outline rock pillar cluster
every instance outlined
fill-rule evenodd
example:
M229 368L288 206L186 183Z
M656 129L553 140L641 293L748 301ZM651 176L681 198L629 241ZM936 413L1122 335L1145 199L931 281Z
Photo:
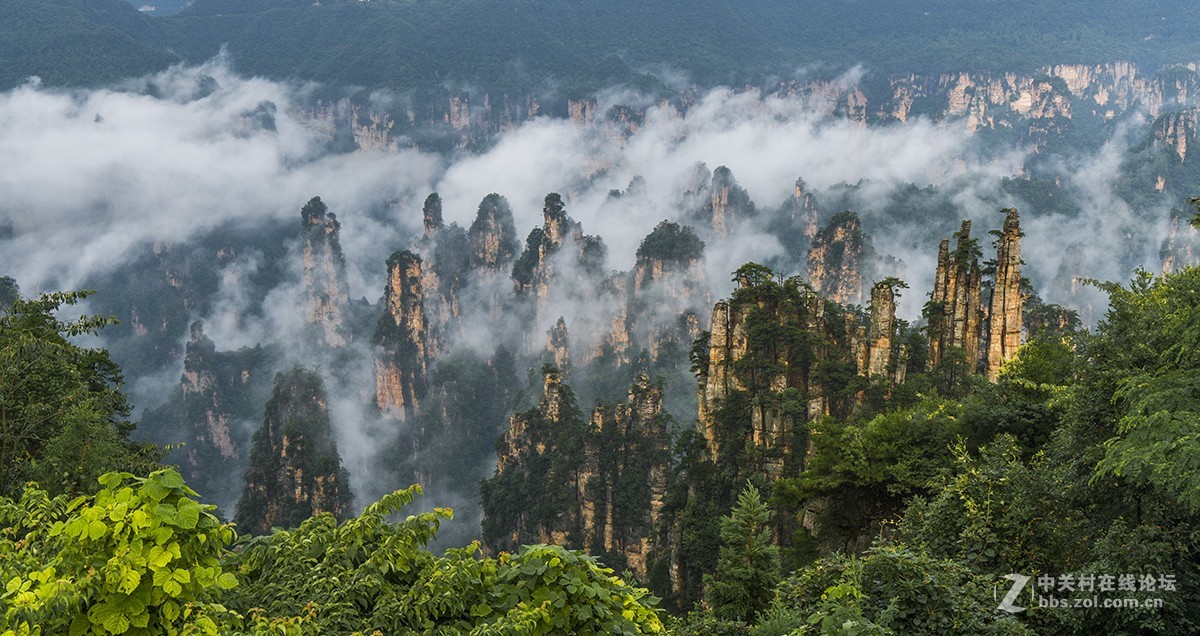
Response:
M971 221L965 220L956 236L957 242L954 252L949 251L949 239L943 239L939 247L937 266L931 300L927 308L929 335L929 368L937 367L953 349L962 350L971 371L978 365L982 318L982 271L978 263L979 253L976 241L970 237Z

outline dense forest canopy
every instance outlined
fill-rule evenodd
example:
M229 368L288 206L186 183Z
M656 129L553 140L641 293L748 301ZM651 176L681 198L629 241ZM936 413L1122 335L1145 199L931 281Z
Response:
M238 70L248 74L378 88L429 89L450 81L505 92L555 87L577 94L620 83L652 91L681 79L702 86L814 74L833 77L860 63L870 73L948 72L961 70L1030 71L1055 63L1095 64L1127 59L1151 69L1196 58L1195 6L1185 2L1126 1L906 0L885 3L841 0L654 2L565 0L557 2L460 0L452 2L339 0L320 3L297 0L198 0L176 16L152 17L119 0L33 0L0 6L0 40L7 43L0 86L11 86L34 74L51 84L97 84L163 67L174 61L200 62L227 48ZM46 50L68 51L69 55L43 55Z

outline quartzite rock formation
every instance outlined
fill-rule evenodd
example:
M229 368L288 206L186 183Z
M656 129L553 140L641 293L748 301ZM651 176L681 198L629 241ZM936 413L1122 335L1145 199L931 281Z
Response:
M813 236L809 250L806 268L807 278L810 285L827 298L841 304L862 304L862 275L865 241L859 218L855 212L845 211L834 216L827 225Z
M706 210L714 235L722 236L729 234L738 220L752 216L755 212L755 207L746 190L739 185L728 167L720 165L713 173L710 189L710 197Z
M319 197L314 197L301 209L303 247L304 279L307 297L307 317L309 322L319 326L325 344L332 347L342 347L348 342L347 312L349 304L349 298L344 259L339 240L339 225L335 215L329 212Z
M971 222L966 220L956 235L957 244L953 254L949 250L949 240L944 238L939 246L937 266L931 300L927 308L929 339L929 368L937 367L951 351L957 349L963 353L969 372L974 371L979 361L979 344L981 335L982 305L981 293L982 273L978 261L979 252L975 240L970 237Z
M870 341L866 376L874 378L886 375L893 361L893 345L896 327L895 312L895 291L889 281L883 281L872 287L868 333Z
M1022 331L1023 303L1021 292L1021 234L1018 211L1014 209L1007 209L1004 224L997 242L997 260L989 316L987 364L987 377L994 382L1003 363L1013 358L1021 342Z
M411 416L425 392L428 360L426 345L426 321L423 303L422 263L419 256L408 250L392 254L388 261L388 281L385 290L385 312L378 323L374 340L379 349L376 361L376 405L385 416L403 420Z
M619 564L645 578L651 538L663 507L669 473L669 422L662 410L662 389L640 371L630 387L627 402L610 405L599 402L586 421L559 370L548 364L543 370L543 394L537 408L513 415L499 448L496 476L484 484L485 540L495 549L511 550L526 543L552 543L617 558Z
M352 500L347 473L342 467L333 436L323 384L317 373L298 367L276 376L274 393L267 403L264 422L254 437L244 494L238 504L236 518L240 531L255 534L266 534L273 527L295 527L313 515L327 512L341 518L347 515Z

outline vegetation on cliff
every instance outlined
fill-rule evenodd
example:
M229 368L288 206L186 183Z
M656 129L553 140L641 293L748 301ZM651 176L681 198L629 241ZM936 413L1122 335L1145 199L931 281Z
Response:
M678 633L787 633L778 626L816 625L856 627L845 633L980 634L1138 632L1189 634L1200 618L1189 582L1200 578L1200 561L1188 536L1197 522L1196 475L1189 468L1187 442L1200 424L1200 376L1196 369L1196 325L1200 325L1200 268L1165 276L1143 273L1126 286L1105 284L1112 305L1095 333L1052 334L1026 342L990 384L977 375L949 393L938 388L936 373L915 369L907 384L924 388L899 393L881 409L864 408L842 419L818 419L810 424L814 443L802 473L766 483L775 517L793 517L799 526L814 531L804 544L782 544L786 577L755 625L723 618L715 604L688 615ZM995 612L995 598L1011 585L1000 577L1013 572L1029 576L1089 580L1126 575L1168 584L1157 589L1162 607L1143 604L1156 593L1144 586L1123 590L1141 609L1045 609L1021 596L1024 612L1013 616ZM1095 592L1075 586L1035 589L1036 595L1080 599Z
M348 474L341 464L334 439L322 379L314 372L298 367L276 375L273 395L267 403L263 424L254 435L243 495L237 506L236 519L241 527L254 533L267 533L274 527L292 527L317 514L327 512L339 518L347 515L352 498Z

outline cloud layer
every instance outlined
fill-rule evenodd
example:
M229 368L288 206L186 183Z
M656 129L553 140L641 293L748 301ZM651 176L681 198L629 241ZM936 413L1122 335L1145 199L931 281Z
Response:
M916 319L932 281L938 238L957 230L956 220L931 216L927 222L899 224L883 216L889 199L905 185L936 186L955 203L960 218L973 218L986 255L990 254L986 231L1000 225L997 202L1023 207L1027 275L1044 291L1059 271L1066 243L1076 242L1089 271L1075 274L1121 280L1138 262L1153 269L1163 228L1111 195L1130 134L1119 134L1096 156L1062 158L1054 168L1079 199L1079 214L1050 216L1000 194L1000 179L1021 174L1027 155L1012 147L984 147L959 122L916 119L902 125L867 126L828 114L831 105L812 99L719 89L701 96L684 112L667 103L649 105L632 133L622 124L580 125L569 120L536 118L500 135L485 152L437 154L407 147L394 152L333 152L331 123L313 117L314 87L239 77L220 59L199 67L181 67L111 89L86 91L49 90L32 83L0 95L0 274L15 276L26 294L77 287L99 273L115 271L148 243L180 244L219 227L298 227L298 210L310 197L320 195L340 220L352 298L379 299L385 280L384 261L392 251L408 247L421 230L420 205L431 190L442 194L446 221L468 227L483 196L495 191L512 203L519 236L542 224L541 203L548 192L560 192L586 233L601 235L608 247L608 269L630 270L640 241L662 219L693 223L678 203L697 162L728 166L759 208L760 216L729 237L707 237L706 257L713 298L730 293L729 272L748 260L782 262L798 274L801 263L788 261L789 248L767 230L798 177L819 193L859 183L849 200L862 214L877 251L900 259L911 288L899 302L902 316ZM260 343L295 346L304 327L300 257L293 239L287 276L261 298L248 298L248 281L265 264L263 253L251 249L223 266L218 289L201 319L221 350ZM371 386L370 350L362 348L363 367L331 388L337 418L362 422L338 430L347 464L368 466L384 435L360 417ZM534 340L562 314L574 322L597 314L582 294L560 293L552 315L539 316ZM150 395L179 376L178 369L132 380L135 394ZM608 192L625 188L636 175L645 178L646 195L613 200ZM356 471L354 486L361 494L373 495L370 472ZM619 91L604 92L599 109L633 99ZM474 332L482 349L495 341L486 323Z

